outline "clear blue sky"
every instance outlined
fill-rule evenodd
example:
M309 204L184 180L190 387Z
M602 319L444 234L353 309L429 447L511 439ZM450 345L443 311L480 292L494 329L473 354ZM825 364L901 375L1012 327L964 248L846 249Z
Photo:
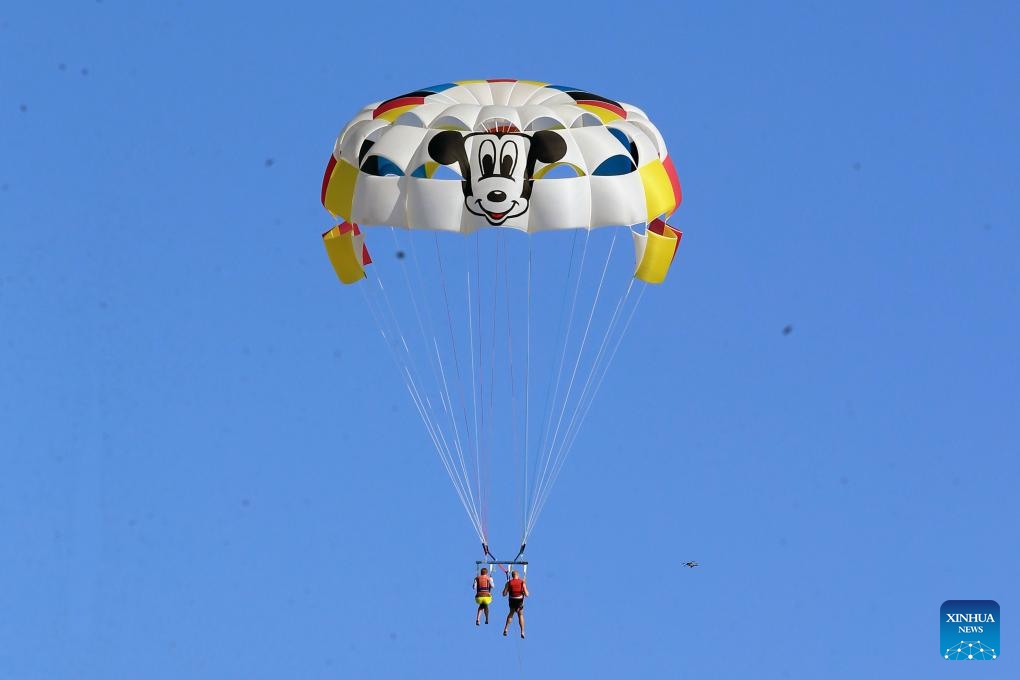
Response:
M1015 46L1020 10L1010 2L790 3L178 3L107 1L3 4L0 24L0 678L276 678L537 677L756 678L957 677L961 670L937 656L939 606L946 599L995 599L1002 607L1002 656L981 666L981 678L1019 677L1020 467L1020 221L1020 81ZM666 284L648 295L529 546L529 638L523 642L474 625L468 582L479 547L361 303L336 283L318 237L332 223L317 201L323 167L339 128L365 103L453 79L499 76L575 84L640 106L657 122L674 156L686 197L674 222L686 232L679 262ZM679 572L676 562L692 557L704 566Z

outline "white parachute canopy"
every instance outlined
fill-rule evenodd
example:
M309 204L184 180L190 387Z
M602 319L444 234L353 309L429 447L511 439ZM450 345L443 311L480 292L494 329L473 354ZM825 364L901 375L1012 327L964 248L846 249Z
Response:
M511 496L523 548L576 441L648 284L662 282L675 257L681 233L664 222L681 201L680 184L660 133L639 108L578 89L529 81L498 79L442 84L366 106L341 132L325 172L321 199L328 212L343 221L323 235L336 274L345 283L358 283L380 335L397 365L418 416L482 544L488 545L491 504L507 507L508 498L492 497L492 479Z

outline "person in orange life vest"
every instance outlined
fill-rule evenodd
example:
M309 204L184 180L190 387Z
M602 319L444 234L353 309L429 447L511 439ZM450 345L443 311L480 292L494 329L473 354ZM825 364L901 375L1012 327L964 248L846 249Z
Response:
M479 575L474 578L473 583L473 587L475 591L475 600L478 605L476 616L476 626L479 625L480 618L483 611L485 615L485 623L489 624L489 605L492 600L492 590L494 586L492 578L488 574L488 569L483 567Z
M524 603L524 598L530 596L525 580L519 578L517 570L511 570L511 577L507 582L503 589L502 594L508 596L509 610L502 635L506 636L508 628L515 613L517 614L521 638L525 637L525 626L523 613Z

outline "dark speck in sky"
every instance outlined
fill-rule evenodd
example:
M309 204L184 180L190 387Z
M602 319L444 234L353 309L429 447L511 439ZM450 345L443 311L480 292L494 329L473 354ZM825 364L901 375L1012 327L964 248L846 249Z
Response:
M65 71L66 69L66 64L62 62L58 64L58 69L61 71Z
M81 75L83 76L87 76L89 73L89 69L85 67L84 66L81 70Z
M20 107L19 106L21 112L26 112L27 110L27 105L23 104L21 104Z
M405 255L405 252L401 250L397 250L399 251L396 251L396 255L397 259L404 259Z
M793 326L788 324L784 327L782 331L783 335L789 335L792 331L793 330Z
M855 161L852 166L855 171L860 171L862 167L861 163L859 161Z
M265 161L265 167L271 167L274 163L275 162L273 158L267 158Z
M849 481L847 476L844 475L839 478L839 482L840 484L845 486L847 485Z

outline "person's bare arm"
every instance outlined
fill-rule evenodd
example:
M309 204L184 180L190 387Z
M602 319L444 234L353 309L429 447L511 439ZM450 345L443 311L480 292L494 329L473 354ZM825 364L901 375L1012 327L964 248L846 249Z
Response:
M505 596L508 594L509 585L508 581L504 586L503 590L502 591L502 595Z
M530 595L526 582L523 585L523 594L525 597L529 597Z

